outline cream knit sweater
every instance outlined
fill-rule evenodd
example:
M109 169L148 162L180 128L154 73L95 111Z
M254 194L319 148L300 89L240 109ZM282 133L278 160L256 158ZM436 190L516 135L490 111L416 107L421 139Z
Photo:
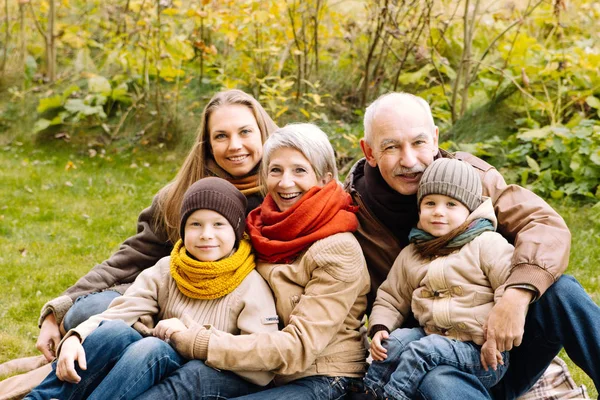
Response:
M170 257L164 257L154 266L143 271L123 296L114 299L109 308L101 314L92 317L67 333L65 338L76 333L84 340L104 320L121 319L132 326L140 317L147 316L153 317L155 321L172 318L182 318L186 315L199 324L210 324L218 329L235 335L265 332L273 332L278 330L276 309L272 293L264 279L254 269L233 292L223 297L211 300L192 299L181 293L169 272ZM250 372L234 371L249 381L263 386L272 380L273 374L268 372Z

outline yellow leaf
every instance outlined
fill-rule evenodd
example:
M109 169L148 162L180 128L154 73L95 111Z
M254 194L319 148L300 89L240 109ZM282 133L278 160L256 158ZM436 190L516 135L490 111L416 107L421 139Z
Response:
M66 169L67 171L71 169L77 169L77 167L72 161L68 161L65 167L65 171Z
M299 110L306 118L310 118L310 113L306 110L304 108L300 108Z
M276 119L286 112L289 108L288 106L285 106L275 114L274 118Z
M177 9L171 8L167 8L162 11L162 14L171 16L178 15L179 11Z

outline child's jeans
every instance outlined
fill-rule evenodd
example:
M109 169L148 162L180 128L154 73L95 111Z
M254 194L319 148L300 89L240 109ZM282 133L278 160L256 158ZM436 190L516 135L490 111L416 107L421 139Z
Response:
M421 381L430 370L441 365L448 365L476 376L486 388L490 388L500 381L508 366L508 352L502 353L505 365L498 365L496 372L490 367L486 372L480 362L480 346L470 342L463 342L447 338L440 335L426 335L422 328L404 329L400 328L392 332L384 345L387 350L387 358L382 361L373 361L364 379L366 388L379 399L414 399Z

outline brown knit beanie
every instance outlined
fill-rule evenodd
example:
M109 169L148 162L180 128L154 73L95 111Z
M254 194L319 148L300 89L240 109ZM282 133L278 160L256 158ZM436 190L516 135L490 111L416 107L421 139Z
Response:
M245 230L246 218L245 212L247 203L246 197L231 183L221 178L213 177L207 177L197 181L189 187L185 194L181 208L180 233L181 239L184 240L185 225L188 218L194 211L201 209L207 209L212 210L222 215L226 218L233 228L236 236L236 242L240 241Z
M466 206L472 213L482 202L482 186L481 181L477 173L473 167L467 163L456 159L444 158L440 158L431 163L424 172L421 178L417 195L419 207L424 196L431 194L441 194L456 199Z

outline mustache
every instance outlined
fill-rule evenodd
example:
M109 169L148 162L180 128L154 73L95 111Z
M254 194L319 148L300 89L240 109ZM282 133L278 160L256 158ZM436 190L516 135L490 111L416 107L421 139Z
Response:
M416 174L424 172L426 168L426 166L422 165L417 165L415 166L410 168L399 166L398 166L393 170L393 174L396 175Z

